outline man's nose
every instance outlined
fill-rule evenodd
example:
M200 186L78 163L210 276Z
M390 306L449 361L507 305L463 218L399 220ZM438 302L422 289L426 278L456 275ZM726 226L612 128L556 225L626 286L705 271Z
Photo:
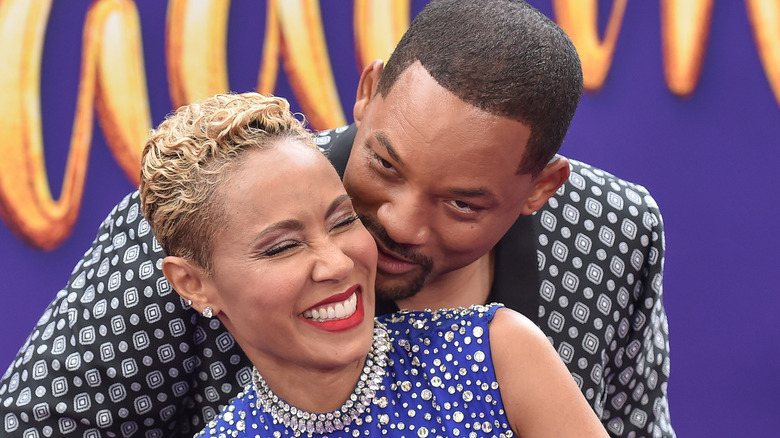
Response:
M392 240L400 244L419 246L427 242L430 234L430 212L426 212L423 201L410 194L405 194L382 204L377 211L377 219Z

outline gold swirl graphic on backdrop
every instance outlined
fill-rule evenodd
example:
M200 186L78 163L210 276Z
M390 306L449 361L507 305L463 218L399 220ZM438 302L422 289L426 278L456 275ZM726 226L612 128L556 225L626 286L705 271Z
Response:
M261 92L273 92L278 71L278 60L280 51L289 81L297 100L313 129L325 129L345 125L346 121L330 63L319 5L316 0L268 0L267 5L267 18L263 52L257 88ZM167 42L166 52L170 93L174 107L229 90L227 75L227 27L230 3L223 0L170 0L168 9Z
M61 193L56 201L52 196L45 165L40 112L40 77L43 41L52 1L5 0L0 5L0 40L7 43L0 45L0 58L3 62L0 78L0 129L4 136L0 146L0 213L13 232L31 245L43 249L55 248L70 233L77 217L82 197L92 135L93 111L95 104L106 137L117 161L124 170L137 169L140 153L138 146L148 134L150 123L140 44L140 27L134 2L117 0L97 1L89 8L83 34L81 68L75 115Z
M353 23L355 36L356 52L361 69L377 58L386 61L410 24L410 0L354 0L354 19Z
M748 14L752 27L760 58L767 77L776 99L780 104L780 2L773 0L746 0Z
M268 0L274 5L281 29L282 53L285 71L291 87L309 123L318 130L346 125L346 122L329 59L318 0Z
M229 2L218 0L193 1L189 0L169 0L168 7L166 29L166 55L169 90L172 103L175 108L188 103L204 99L218 93L229 91L226 52Z
M140 154L151 125L138 10L133 0L95 0L89 8L83 31L81 69L69 151L60 197L53 199L45 166L40 107L40 74L43 43L52 0L0 0L0 60L0 130L6 138L0 144L0 215L17 237L40 249L54 249L71 233L82 199L95 112L113 156L132 184L138 184ZM262 56L258 71L257 91L273 93L281 63L301 107L313 129L329 129L346 123L328 53L318 0L268 0ZM227 70L227 33L230 2L226 0L169 0L166 29L166 59L170 94L173 108L229 89ZM662 23L665 77L671 91L681 96L691 93L697 84L709 31L712 0L662 0ZM586 90L601 89L611 66L627 2L622 0L613 1L604 38L599 37L597 0L552 0L556 20L572 38L581 56ZM358 70L377 58L387 59L410 22L410 0L354 0L353 28ZM777 100L780 104L780 4L775 0L745 0L760 58Z
M662 0L661 5L661 19L664 72L669 90L680 96L686 96L691 94L695 88L699 77L709 34L713 0Z
M582 63L584 88L591 91L596 91L602 88L611 65L626 6L627 0L614 0L603 40L599 37L598 22L598 0L553 0L553 9L556 21L567 33L576 47Z
M661 0L661 19L664 67L664 72L669 90L676 94L683 96L690 94L697 84L709 33L712 0ZM594 0L553 0L554 11L556 19L561 26L569 35L577 48L582 63L585 90L596 91L602 88L612 63L615 49L628 0L615 0L612 6L603 39L599 37L598 18L598 2Z

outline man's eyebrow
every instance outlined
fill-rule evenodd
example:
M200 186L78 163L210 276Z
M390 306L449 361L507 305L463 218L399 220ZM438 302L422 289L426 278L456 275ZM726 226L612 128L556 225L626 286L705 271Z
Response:
M459 197L470 198L482 198L488 201L492 202L496 202L498 198L494 193L486 188L480 188L467 189L465 188L450 188L449 192L455 196Z
M404 167L406 165L392 146L390 141L385 134L381 132L377 132L375 135L376 140L383 145L387 151L387 152L400 166Z

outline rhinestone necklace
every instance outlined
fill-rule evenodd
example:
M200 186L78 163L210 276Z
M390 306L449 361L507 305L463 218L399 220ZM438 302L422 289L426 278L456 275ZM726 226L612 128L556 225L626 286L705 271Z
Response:
M361 374L354 391L340 408L330 412L318 414L302 410L290 405L274 394L256 368L253 369L253 378L254 388L258 395L257 405L262 408L263 412L271 414L275 424L281 424L290 429L298 436L305 433L310 436L314 433L322 434L342 430L367 410L379 389L383 386L381 382L385 374L385 367L387 363L387 353L391 347L390 337L384 325L376 321L374 329L373 341Z

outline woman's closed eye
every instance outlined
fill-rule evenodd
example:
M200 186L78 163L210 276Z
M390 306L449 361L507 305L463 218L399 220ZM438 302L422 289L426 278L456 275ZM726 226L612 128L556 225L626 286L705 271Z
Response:
M340 220L335 224L331 227L331 230L337 230L341 228L347 227L352 224L356 222L359 218L356 213L353 212L351 215Z
M287 239L279 242L274 243L269 246L260 249L257 253L258 258L271 258L285 255L298 248L304 245L306 243L301 241L292 239ZM351 225L355 223L359 218L354 211L348 215L338 220L330 227L329 231L339 231L342 229L346 229Z
M259 256L261 258L271 258L271 257L283 255L291 250L292 250L301 246L301 242L289 240L275 244L269 248L260 251Z

